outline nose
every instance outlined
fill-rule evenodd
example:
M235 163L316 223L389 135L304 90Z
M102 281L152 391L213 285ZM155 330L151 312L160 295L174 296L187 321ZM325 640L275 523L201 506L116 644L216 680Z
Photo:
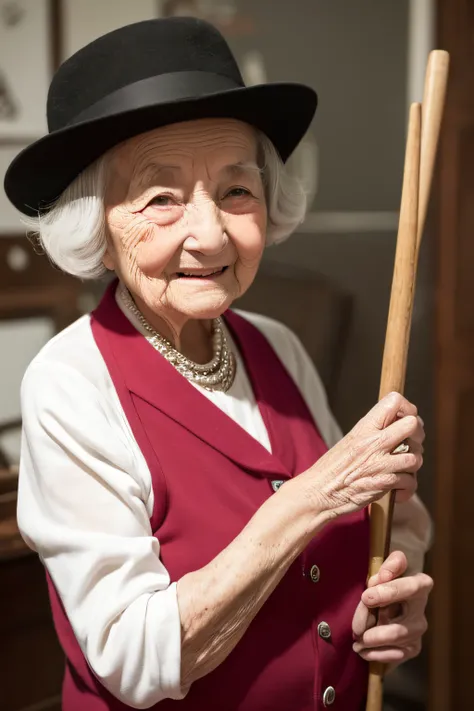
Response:
M228 238L226 232L220 209L212 199L207 197L187 206L187 220L186 225L187 235L182 246L188 251L193 251L212 256L221 253L225 248L228 242Z

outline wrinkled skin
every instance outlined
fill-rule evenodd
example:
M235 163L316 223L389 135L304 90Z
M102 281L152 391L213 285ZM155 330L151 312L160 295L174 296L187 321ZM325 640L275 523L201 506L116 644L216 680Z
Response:
M204 119L165 127L132 138L111 151L109 158L106 198L106 220L109 241L103 264L115 272L128 288L139 308L150 323L182 352L196 362L206 362L212 355L210 334L211 320L220 315L249 288L257 273L266 241L267 211L255 133L248 125L229 119ZM406 557L398 550L388 558L377 575L370 580L353 618L354 650L368 661L380 661L395 665L418 654L426 627L425 609L433 580L422 573L405 577ZM407 471L398 478L397 501L406 501L416 492L416 474L421 465L424 431L415 408L404 401L405 411L398 413L409 424L406 433L400 431L400 439L408 436L411 452L405 456L407 467L384 466L390 453L386 449L387 423L373 420L394 406L386 399L361 421L347 437L329 451L321 464L326 474L326 497L331 497L333 510L358 508L374 493L374 472L379 472L381 492L385 486L383 477L395 477L394 471ZM196 275L223 268L223 272L206 278ZM377 626L371 610L382 607ZM321 478L318 482L318 497L325 489ZM194 279L182 274L188 272L194 273Z
M248 289L256 275L265 244L267 213L261 173L257 164L257 143L254 129L236 120L207 119L168 126L135 137L118 146L111 154L106 197L106 219L109 238L104 263L106 267L115 271L129 289L143 314L158 330L194 360L204 362L210 355L209 320L222 314L234 300ZM217 269L226 268L223 274L206 279L181 277L180 272Z
M377 661L389 664L392 669L401 663L415 657L421 652L422 638L428 628L425 614L428 598L433 586L433 580L424 573L403 577L407 566L406 556L401 552L397 551L391 554L380 568L379 573L371 578L353 617L354 650L367 661ZM375 608L380 608L377 625L373 612Z

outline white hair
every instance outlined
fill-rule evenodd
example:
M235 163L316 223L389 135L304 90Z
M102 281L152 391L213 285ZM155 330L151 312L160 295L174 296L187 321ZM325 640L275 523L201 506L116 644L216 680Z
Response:
M83 171L63 192L47 211L40 212L38 216L23 220L29 231L53 263L65 272L83 279L93 279L102 276L106 271L103 260L107 245L104 199L105 195L108 161L110 153L106 153ZM262 172L268 212L267 245L279 243L289 237L304 219L307 205L307 195L301 181L291 173L279 156L273 144L267 136L259 132L259 162Z

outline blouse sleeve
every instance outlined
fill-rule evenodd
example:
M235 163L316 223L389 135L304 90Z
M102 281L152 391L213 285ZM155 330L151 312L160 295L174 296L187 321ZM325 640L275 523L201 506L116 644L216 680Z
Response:
M258 325L268 338L295 381L301 392L328 447L332 447L342 438L343 434L330 408L324 386L314 364L298 337L287 327L272 320L259 318ZM397 503L394 508L391 542L391 550L402 550L408 559L408 575L423 571L425 555L432 543L432 521L427 510L418 495L414 495L407 503Z
M149 496L146 483L140 478L132 447L111 413L111 405L91 382L68 365L41 362L31 364L23 380L21 394L23 427L18 499L18 521L21 533L30 547L38 553L51 577L82 650L94 674L113 695L132 707L146 708L166 698L179 699L184 697L180 684L181 631L175 584L171 585L168 573L160 560L160 542L152 535L146 503Z

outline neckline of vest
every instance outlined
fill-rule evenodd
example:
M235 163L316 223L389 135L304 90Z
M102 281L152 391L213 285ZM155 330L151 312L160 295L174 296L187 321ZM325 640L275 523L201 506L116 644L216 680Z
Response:
M148 341L134 326L121 310L116 302L115 295L118 280L114 280L108 287L100 303L90 317L104 330L116 364L119 368L126 387L133 395L140 398L249 471L273 479L290 479L292 474L282 461L284 457L284 445L276 435L274 422L275 412L266 395L265 385L257 378L251 356L265 358L265 367L267 378L272 374L267 371L283 366L263 335L251 324L242 317L230 311L224 314L225 323L231 332L245 367L271 443L271 452L248 432L182 376ZM252 338L240 339L241 331L252 331ZM265 354L261 349L269 349L271 357L266 359ZM135 366L135 362L140 362L140 369Z

